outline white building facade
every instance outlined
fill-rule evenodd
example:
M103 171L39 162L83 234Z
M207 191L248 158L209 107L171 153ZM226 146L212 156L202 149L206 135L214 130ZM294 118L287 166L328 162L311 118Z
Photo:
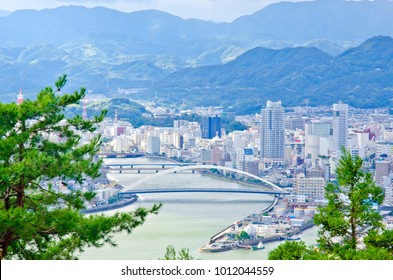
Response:
M276 165L284 163L285 135L284 118L284 109L280 101L277 102L267 101L266 108L261 110L261 118L262 116L261 125L260 152L260 157L263 162L267 165Z

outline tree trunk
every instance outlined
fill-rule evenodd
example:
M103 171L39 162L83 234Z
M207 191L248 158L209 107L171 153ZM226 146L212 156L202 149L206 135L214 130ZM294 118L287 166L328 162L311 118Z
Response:
M8 251L8 247L11 243L13 239L13 232L11 231L7 231L4 236L4 238L0 240L0 260L3 260L6 255Z
M22 207L24 206L25 196L24 191L25 187L23 183L23 181L22 181L21 182L18 188L17 195L17 207ZM22 175L22 179L23 180L23 176Z
M352 249L356 250L357 240L356 223L354 215L355 210L354 207L351 207L350 225L351 227L351 240L350 244L352 248Z

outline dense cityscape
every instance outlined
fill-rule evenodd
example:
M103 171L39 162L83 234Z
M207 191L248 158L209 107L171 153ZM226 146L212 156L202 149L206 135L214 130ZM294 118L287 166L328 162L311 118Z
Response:
M279 202L272 213L278 216L292 217L295 224L299 218L303 219L302 225L310 220L319 205L325 204L325 188L328 182L335 180L336 175L335 171L340 155L340 146L345 147L352 155L361 157L364 161L364 169L374 175L375 182L384 190L385 197L382 205L375 205L384 215L384 222L388 230L392 228L392 216L387 215L393 206L393 116L388 108L374 109L364 109L350 108L348 104L338 103L329 106L312 107L304 106L285 108L281 101L268 101L259 114L242 116L224 114L222 108L216 107L186 109L178 111L158 106L151 102L136 101L149 108L154 117L168 118L184 114L201 114L202 119L201 123L184 120L175 120L172 127L141 126L135 129L129 122L119 119L116 112L114 118L107 118L101 124L96 134L100 134L105 140L100 151L101 157L119 157L149 155L200 165L219 166L237 169L262 178L283 188L287 193L284 198L286 203ZM116 196L123 188L117 184L101 178L92 188L97 192L95 203L90 207L106 205L117 201ZM222 118L229 118L240 122L246 126L247 130L226 132L221 126ZM89 112L84 101L82 117L88 120ZM95 135L83 134L84 140L88 141ZM224 176L223 170L217 173ZM252 222L248 221L242 229ZM68 190L63 186L64 191Z
M266 276L289 277L288 273L310 280L318 275L303 264L293 269L272 264L271 260L376 260L365 274L363 264L352 265L347 277L360 279L385 269L387 260L393 260L393 21L389 11L393 9L393 1L258 0L239 3L234 0L174 1L84 1L41 0L0 3L0 175L0 261L7 260L6 277L20 278L14 260L123 260L122 269L116 268L117 276L179 275L184 276ZM71 276L77 270L69 269L64 277L106 277L115 264L93 268L84 267L84 274ZM328 268L336 278L342 264L322 262L315 266L321 275ZM207 267L168 262L160 268L148 268L163 260L198 260ZM47 277L37 269L39 279ZM20 269L22 275L31 269Z

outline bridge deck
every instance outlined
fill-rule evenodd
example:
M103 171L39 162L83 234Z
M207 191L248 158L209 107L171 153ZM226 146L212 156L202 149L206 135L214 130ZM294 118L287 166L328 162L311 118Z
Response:
M124 167L143 166L155 166L159 167L166 166L176 167L189 166L195 166L198 164L194 163L122 163L120 164L103 164L103 167Z
M261 194L278 195L282 194L282 192L271 190L266 190L234 189L214 189L202 188L200 189L140 189L130 190L124 191L119 193L119 195L142 194L155 193L191 193L189 192L196 193L233 193L256 194Z

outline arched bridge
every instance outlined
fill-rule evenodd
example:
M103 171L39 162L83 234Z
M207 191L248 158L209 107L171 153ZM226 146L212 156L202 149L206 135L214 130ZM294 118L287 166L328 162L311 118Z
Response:
M126 196L135 194L148 193L163 193L186 192L224 192L241 193L264 194L282 195L285 193L282 188L262 178L247 172L240 170L227 167L211 165L191 165L189 166L183 166L164 170L160 172L143 178L135 183L126 190L119 193L119 195ZM189 170L203 170L205 169L215 169L240 174L257 180L262 182L265 186L259 186L257 185L249 187L239 188L190 188L185 187L181 188L159 187L151 189L142 188L138 187L151 180L157 179L161 176L167 174L179 172Z

